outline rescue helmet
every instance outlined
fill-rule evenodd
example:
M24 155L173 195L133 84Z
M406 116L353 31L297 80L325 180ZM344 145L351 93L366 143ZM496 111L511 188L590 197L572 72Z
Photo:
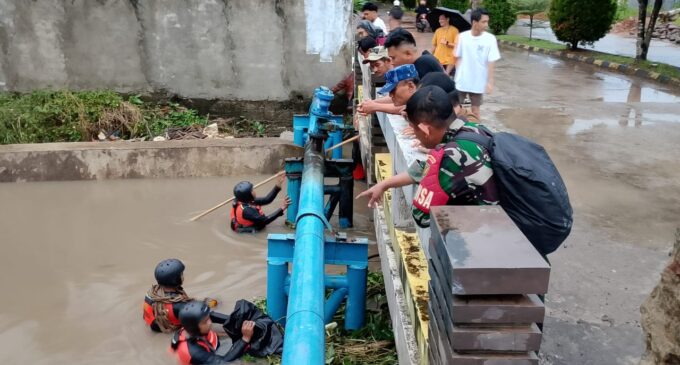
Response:
M180 260L176 259L167 259L162 261L156 266L154 275L159 285L170 287L178 287L182 285L182 276L185 266Z
M179 320L182 326L191 336L200 336L199 323L208 316L209 316L211 311L209 307L204 301L192 300L183 306L179 313Z
M254 198L252 193L253 189L252 183L247 181L242 181L235 185L234 190L234 195L237 201L245 203L251 202Z

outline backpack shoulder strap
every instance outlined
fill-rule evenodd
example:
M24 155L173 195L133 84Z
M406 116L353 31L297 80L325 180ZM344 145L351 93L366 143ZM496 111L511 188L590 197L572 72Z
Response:
M464 140L473 142L478 144L490 151L491 151L492 143L493 139L494 138L477 133L466 131L460 131L455 135L454 140Z

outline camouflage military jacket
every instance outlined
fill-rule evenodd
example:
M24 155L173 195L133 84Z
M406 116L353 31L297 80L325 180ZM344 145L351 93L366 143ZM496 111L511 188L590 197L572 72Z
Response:
M490 155L486 149L471 141L455 141L455 135L460 131L466 131L483 134L487 134L475 123L467 122L457 119L445 136L440 147L445 149L445 154L442 160L438 174L439 185L450 196L447 205L493 205L498 204L498 193L491 166ZM413 216L417 224L422 227L429 227L430 215L414 207ZM408 169L410 174L413 178L417 174L413 166ZM428 167L423 166L426 172Z

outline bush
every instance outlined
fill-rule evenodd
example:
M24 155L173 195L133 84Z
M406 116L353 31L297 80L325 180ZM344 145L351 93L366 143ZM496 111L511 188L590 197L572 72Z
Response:
M368 1L366 0L353 0L353 8L354 12L360 13L364 4Z
M551 4L549 15L551 26L557 38L561 41L569 43L572 49L576 50L579 44L591 44L605 36L609 30L613 21L617 7L616 0L553 0Z
M465 13L465 12L470 6L470 2L467 0L441 0L441 6L460 11L461 13Z
M24 95L6 93L0 94L0 144L25 143L58 142L65 141L70 142L87 140L91 137L90 132L90 126L99 121L105 111L118 109L123 101L120 95L111 91L98 91L80 92L60 91L56 92L44 91L38 91Z
M153 103L145 103L137 96L132 96L126 101L119 94L112 91L93 91L75 92L64 90L62 91L36 91L29 94L0 93L0 144L90 141L98 138L99 133L103 133L106 137L125 139L140 137L152 138L159 135L164 135L169 128L205 127L209 119L200 115L194 110L187 109L173 103L160 105ZM256 125L252 133L263 134L264 126Z
M490 18L489 27L492 33L498 35L506 33L510 26L514 24L516 20L516 13L511 3L507 0L483 0L482 6L490 13Z

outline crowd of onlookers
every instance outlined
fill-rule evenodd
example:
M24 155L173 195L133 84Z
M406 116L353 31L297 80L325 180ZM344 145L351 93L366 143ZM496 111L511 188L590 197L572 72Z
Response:
M416 10L416 29L421 30L419 22L425 22L435 29L429 50L419 51L413 34L401 26L387 28L378 15L378 6L369 2L363 6L362 19L357 26L357 57L362 64L368 64L373 77L384 77L384 86L376 90L376 97L358 101L357 113L366 116L377 112L403 116L409 126L398 133L415 138L414 146L427 154L425 161L415 161L404 171L378 183L358 196L367 198L370 208L380 202L387 189L418 183L412 204L413 217L418 226L427 227L430 222L430 207L441 205L501 205L527 237L544 256L556 249L570 233L572 213L564 183L544 149L525 138L507 133L494 133L481 124L481 107L484 95L493 92L495 63L501 58L496 37L488 32L489 14L483 7L471 10L468 23L460 12L439 8L432 15L424 0ZM389 24L401 24L403 12L400 8L391 8ZM453 25L454 16L456 22L463 30Z

